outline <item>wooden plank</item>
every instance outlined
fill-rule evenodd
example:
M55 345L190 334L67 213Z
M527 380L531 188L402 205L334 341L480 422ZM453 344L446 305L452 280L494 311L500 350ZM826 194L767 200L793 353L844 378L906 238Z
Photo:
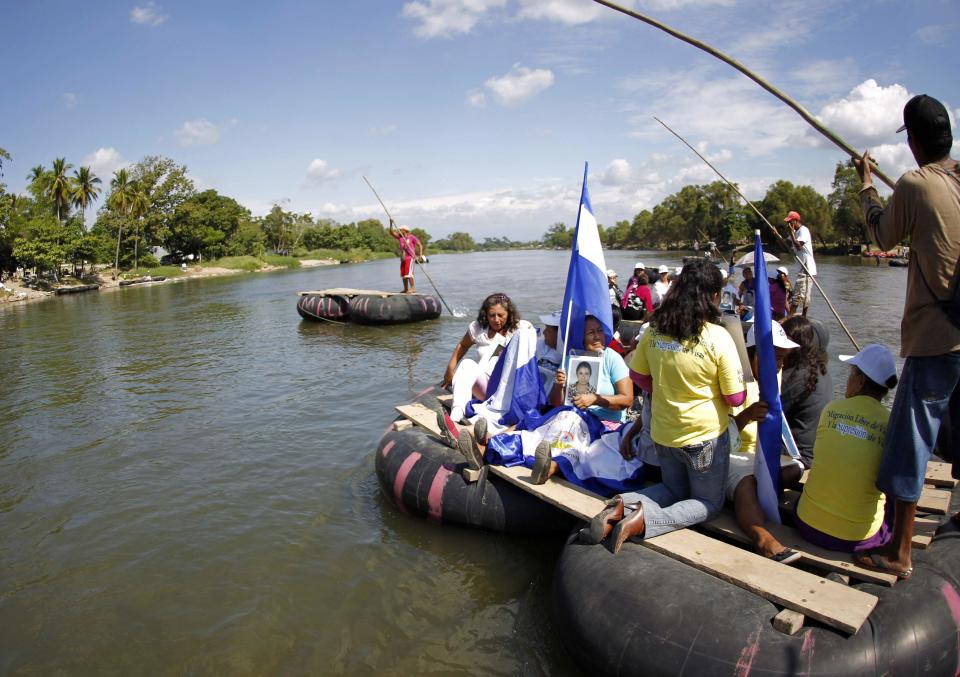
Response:
M436 413L424 406L418 403L399 405L395 407L398 412L414 423L424 428L435 435L440 435L440 430L437 423L437 417Z
M298 292L298 296L309 295L334 296L348 296L367 295L385 297L402 294L404 292L390 292L378 290L369 290L345 288L335 288L331 289L308 291L302 291Z
M750 552L685 529L642 542L645 546L711 574L783 606L805 614L833 627L852 633L858 630L877 602L877 598L792 567L787 567ZM589 520L604 508L605 500L556 477L539 486L530 481L531 470L523 466L510 467L488 466L493 474L584 520Z
M947 513L951 497L951 493L949 490L937 488L926 485L922 488L920 498L917 504L917 511L933 514L943 515Z
M957 484L957 480L953 479L951 473L951 464L942 462L930 461L927 466L925 479L925 483L937 487L949 488L951 489Z
M467 467L465 467L462 471L461 475L466 482L471 483L478 482L483 470L477 470Z
M796 568L787 567L756 554L724 543L690 529L683 529L642 541L642 545L728 582L830 626L852 634L858 631L878 603L878 598L854 588L845 586Z
M891 587L896 581L896 576L874 571L855 565L849 553L838 552L817 546L803 539L797 530L787 526L768 523L763 526L783 545L801 553L801 560L823 570L839 572L861 580ZM740 530L733 515L728 512L722 512L719 516L699 526L706 530L752 546L752 540Z
M436 396L436 399L442 404L448 408L452 405L452 394L442 394Z
M410 420L406 419L401 419L393 422L392 427L394 431L402 431L410 428L414 425Z
M802 628L805 621L805 616L795 611L788 609L783 609L774 617L772 622L775 629L787 635L795 635Z
M506 467L502 466L489 466L492 473L557 507L586 521L590 520L605 508L605 500L597 495L580 488L559 477L552 477L546 483L538 485L530 481L531 469L521 466Z

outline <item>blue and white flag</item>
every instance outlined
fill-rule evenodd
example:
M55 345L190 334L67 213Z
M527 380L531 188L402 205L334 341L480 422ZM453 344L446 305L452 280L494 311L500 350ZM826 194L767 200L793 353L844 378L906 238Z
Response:
M768 404L768 412L765 418L758 423L758 435L754 469L760 505L767 520L776 523L781 523L778 506L781 488L780 475L780 453L782 430L782 408L780 398L775 350L773 345L771 299L765 259L759 229L755 233L754 263L755 267L755 309L754 332L758 362L758 376L760 399Z
M565 355L572 349L583 350L583 322L588 314L597 318L603 326L606 346L613 338L613 323L606 269L597 221L592 212L587 186L588 163L585 163L583 186L577 223L572 244L572 250L565 289L560 326L563 332L564 350Z
M473 400L465 407L468 418L481 416L487 419L491 433L496 434L524 420L539 421L539 410L546 405L546 398L536 357L537 333L532 325L524 323L518 329L508 343L503 353L499 358L489 380L486 391L487 398L483 401Z

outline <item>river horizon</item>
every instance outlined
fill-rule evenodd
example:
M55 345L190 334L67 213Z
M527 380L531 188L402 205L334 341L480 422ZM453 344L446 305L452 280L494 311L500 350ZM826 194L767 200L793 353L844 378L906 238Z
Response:
M505 291L531 322L561 306L568 251L519 250L432 256L426 269L457 316L411 325L372 327L306 322L296 312L297 291L339 287L400 290L397 259L252 275L236 275L62 297L0 308L0 351L6 386L0 402L0 572L0 674L41 674L86 672L167 674L198 673L457 672L580 675L554 630L550 594L553 568L562 545L557 539L522 538L433 524L403 514L381 495L372 464L377 441L396 415L393 407L440 380L450 354L487 293ZM881 342L897 354L906 270L863 262L857 257L818 257L819 280L859 343ZM810 313L831 331L829 368L839 397L847 369L836 356L855 352L816 290ZM606 251L607 263L625 283L634 263L679 265L685 252ZM416 269L418 292L432 292L429 281Z

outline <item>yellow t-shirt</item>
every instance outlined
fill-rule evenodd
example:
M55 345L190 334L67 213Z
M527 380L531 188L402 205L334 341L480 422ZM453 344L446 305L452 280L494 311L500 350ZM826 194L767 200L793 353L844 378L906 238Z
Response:
M851 541L861 541L874 535L880 527L884 516L884 497L875 485L890 412L877 400L868 396L862 395L829 403L821 413L814 448L815 461L797 508L798 515L808 525L835 538Z
M756 421L750 421L742 430L738 430L741 443L740 450L736 453L745 454L755 454L758 435L758 425ZM755 380L745 384L746 394L746 398L742 406L731 409L731 415L736 416L749 406L760 400L759 389L759 382Z
M668 447L683 447L716 438L727 429L730 408L723 399L723 395L734 395L745 390L740 360L733 340L722 326L705 322L697 342L692 340L682 343L673 338L659 333L652 326L644 333L630 366L637 373L653 377L653 403L651 433L654 442Z

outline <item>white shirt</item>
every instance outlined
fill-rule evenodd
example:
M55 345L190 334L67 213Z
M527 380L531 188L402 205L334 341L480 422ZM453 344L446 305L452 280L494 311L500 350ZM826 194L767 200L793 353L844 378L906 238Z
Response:
M665 282L658 279L653 286L652 293L654 305L659 305L669 290L671 285L669 281Z
M803 243L802 249L798 249L794 246L798 261L806 265L806 272L798 262L797 271L798 275L804 274L817 275L817 270L814 258L813 246L811 233L805 225L801 225L795 232L795 238Z

